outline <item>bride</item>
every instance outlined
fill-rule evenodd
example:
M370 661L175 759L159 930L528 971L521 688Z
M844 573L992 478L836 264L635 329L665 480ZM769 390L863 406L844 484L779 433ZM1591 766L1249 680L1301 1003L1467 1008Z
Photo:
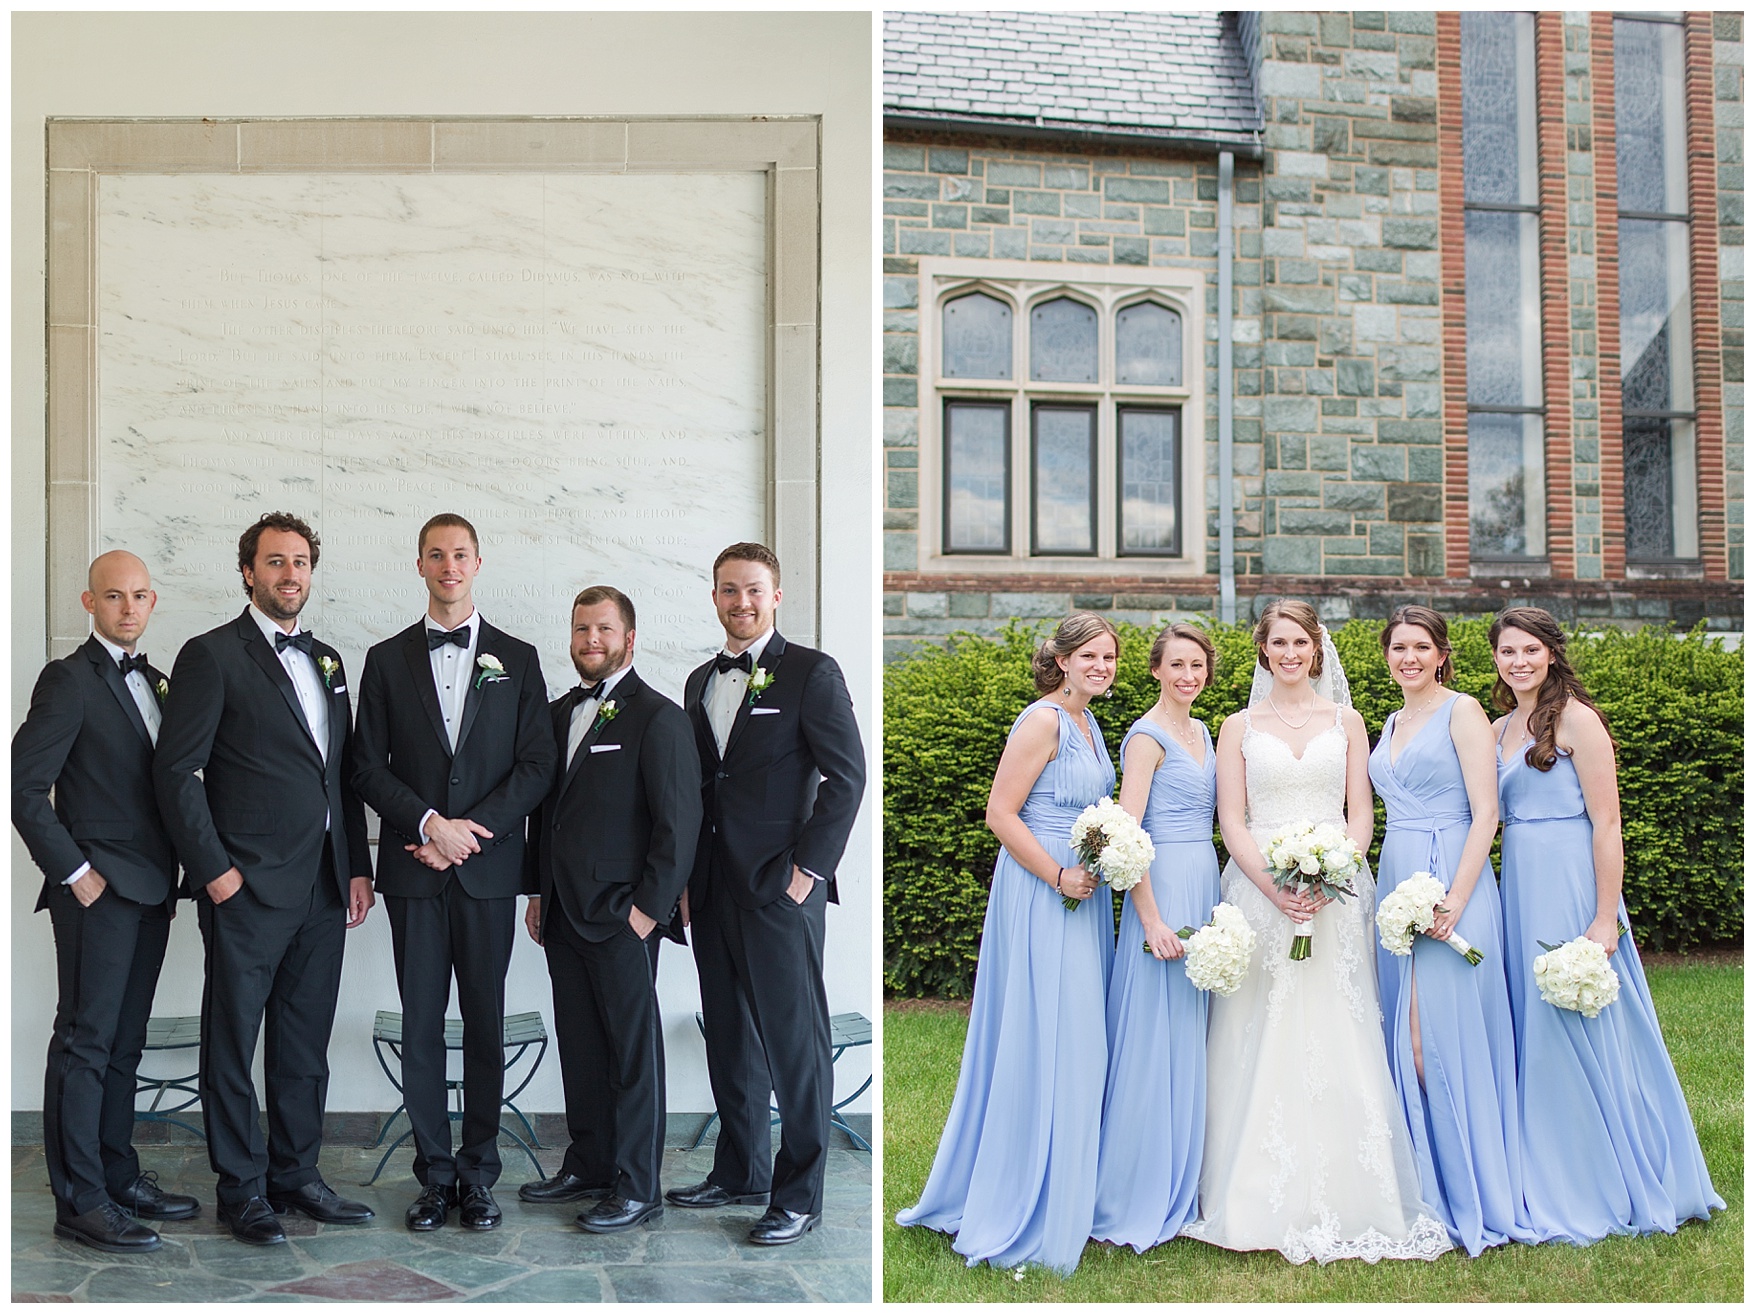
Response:
M1201 1216L1183 1234L1233 1250L1276 1249L1294 1263L1340 1259L1433 1258L1451 1247L1445 1229L1420 1196L1419 1178L1384 1052L1372 937L1375 897L1369 872L1356 881L1356 897L1337 902L1275 890L1259 848L1271 833L1293 823L1340 822L1363 852L1374 826L1364 722L1352 707L1335 649L1308 603L1281 600L1267 607L1254 632L1259 662L1249 708L1226 719L1218 743L1218 816L1230 859L1222 879L1222 897L1239 908L1257 933L1256 948L1244 982L1233 996L1213 998L1209 1035L1206 1139L1199 1192ZM1312 952L1305 962L1288 958L1295 923L1311 922Z

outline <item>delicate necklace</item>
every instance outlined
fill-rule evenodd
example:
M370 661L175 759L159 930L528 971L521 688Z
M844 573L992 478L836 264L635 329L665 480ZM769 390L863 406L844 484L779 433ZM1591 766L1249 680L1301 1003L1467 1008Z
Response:
M1432 696L1417 708L1404 707L1403 725L1423 715L1431 709L1442 696L1444 690L1440 688L1434 692Z
M1158 711L1170 730L1186 745L1192 754L1198 746L1199 731L1190 713L1187 731L1178 728L1161 699L1154 710Z
M1303 720L1295 724L1288 719L1275 702L1270 691L1265 700L1278 718L1289 728L1294 730L1303 728L1312 719L1315 709L1313 701Z

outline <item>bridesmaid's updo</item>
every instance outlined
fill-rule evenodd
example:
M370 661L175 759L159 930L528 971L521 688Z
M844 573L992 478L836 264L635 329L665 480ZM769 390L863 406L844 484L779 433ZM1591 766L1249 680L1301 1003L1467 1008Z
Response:
M1380 644L1386 656L1396 627L1405 624L1422 628L1428 633L1441 657L1435 676L1439 685L1446 685L1454 674L1451 645L1448 639L1448 626L1443 616L1432 608L1417 604L1405 604L1394 611L1380 634Z
M1149 654L1148 671L1157 671L1171 640L1180 639L1192 642L1202 649L1206 657L1207 668L1203 689L1211 687L1216 677L1216 649L1211 639L1202 628L1186 622L1172 622L1155 639Z
M1267 605L1253 630L1253 638L1257 651L1257 663L1262 670L1271 671L1265 648L1269 633L1275 621L1282 619L1292 620L1310 636L1314 650L1308 678L1314 681L1322 675L1324 662L1321 641L1321 625L1315 609L1309 604L1300 600L1280 599Z
M1557 620L1543 608L1516 606L1504 609L1493 619L1488 633L1490 649L1496 654L1498 639L1506 629L1515 629L1532 635L1548 649L1550 664L1527 724L1531 742L1525 753L1526 764L1542 772L1550 771L1558 758L1557 735L1559 718L1568 700L1575 700L1595 713L1609 735L1612 749L1619 750L1604 714L1588 697L1582 682L1565 657L1566 637ZM1508 713L1517 707L1515 694L1501 677L1496 677L1490 700L1497 709Z
M1119 635L1111 622L1095 613L1084 611L1071 614L1061 622L1054 632L1039 648L1032 658L1032 673L1035 686L1040 694L1050 694L1061 687L1066 678L1056 659L1070 656L1099 634L1105 633L1115 640L1119 651Z

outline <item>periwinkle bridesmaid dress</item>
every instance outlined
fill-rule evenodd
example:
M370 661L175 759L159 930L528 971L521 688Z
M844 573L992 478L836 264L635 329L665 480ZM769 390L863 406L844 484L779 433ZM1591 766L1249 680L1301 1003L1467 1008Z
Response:
M1131 897L1125 898L1108 999L1109 1068L1103 1110L1093 1237L1143 1250L1173 1237L1198 1214L1198 1190L1206 1111L1206 1037L1209 995L1188 983L1185 960L1160 960L1144 950L1145 931ZM1202 725L1202 758L1198 762L1162 728L1142 717L1121 744L1124 763L1129 741L1142 733L1164 749L1164 760L1154 773L1142 823L1157 850L1149 877L1160 915L1173 931L1205 923L1219 899L1219 868L1213 842L1217 763L1210 736Z
M1091 1233L1096 1183L1099 1127L1107 1062L1105 1000L1114 945L1111 898L1105 886L1070 911L1052 886L1028 872L1002 847L996 862L978 960L968 1031L956 1093L920 1202L896 1215L898 1223L956 1234L953 1247L972 1266L984 1260L998 1268L1039 1264L1064 1275L1073 1272ZM1082 809L1113 794L1116 776L1095 720L1087 709L1088 742L1069 713L1046 700L1021 712L1011 732L1038 706L1054 706L1061 720L1058 753L1033 784L1020 816L1057 865L1074 866L1070 829Z
M1527 764L1523 747L1507 758L1501 745L1499 766L1506 949L1518 1064L1526 1200L1536 1227L1582 1245L1612 1234L1674 1232L1681 1222L1725 1207L1711 1183L1685 1099L1666 1049L1636 945L1626 934L1609 960L1621 983L1618 998L1593 1019L1542 1001L1532 969L1542 941L1555 946L1583 934L1595 916L1597 897L1590 821L1575 766L1564 752L1545 773ZM1617 913L1628 924L1624 901Z
M1425 935L1416 935L1411 956L1392 955L1378 942L1376 951L1385 1038L1394 1080L1410 1132L1424 1199L1438 1212L1454 1242L1474 1257L1490 1246L1545 1239L1532 1229L1523 1193L1514 1041L1504 962L1501 898L1491 866L1484 864L1455 931L1484 955L1474 967L1453 949ZM1428 871L1449 889L1472 822L1472 810L1450 727L1459 696L1451 696L1395 756L1391 746L1397 713L1391 715L1369 760L1369 777L1386 806L1387 825L1378 868L1378 903L1414 872ZM1414 1061L1409 998L1417 999L1424 1087Z

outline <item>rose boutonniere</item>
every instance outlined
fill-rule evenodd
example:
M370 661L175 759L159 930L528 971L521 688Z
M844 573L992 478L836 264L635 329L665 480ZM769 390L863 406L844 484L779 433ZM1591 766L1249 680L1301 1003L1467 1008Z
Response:
M168 679L162 677L157 681L155 689L158 701L162 705L168 700L169 688Z
M317 663L322 674L326 689L332 690L335 676L340 669L340 662L326 655L317 657Z
M748 703L753 705L754 701L774 683L773 674L763 667L757 666L751 674L748 684Z
M601 703L594 723L592 727L593 731L615 718L619 713L619 705L611 698Z
M479 672L475 685L478 689L485 683L495 683L509 678L500 660L492 654L481 654L477 660Z

